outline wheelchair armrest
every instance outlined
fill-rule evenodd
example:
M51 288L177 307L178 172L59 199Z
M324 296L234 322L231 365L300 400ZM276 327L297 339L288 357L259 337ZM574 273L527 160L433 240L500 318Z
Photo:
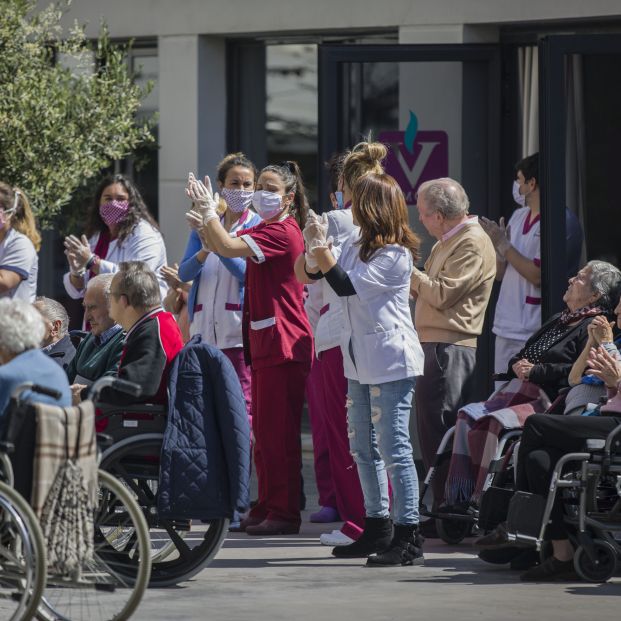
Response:
M156 416L167 415L167 406L160 404L141 404L119 405L113 404L97 403L97 408L100 412L98 418L108 417L113 415L124 414L148 414Z
M97 433L96 437L97 439L97 445L101 447L107 448L113 445L114 439L110 435L103 433Z

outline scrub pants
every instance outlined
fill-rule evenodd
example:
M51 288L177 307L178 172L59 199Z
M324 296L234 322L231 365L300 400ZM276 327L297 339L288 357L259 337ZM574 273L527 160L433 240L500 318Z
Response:
M324 418L329 454L330 465L338 512L341 519L345 522L349 521L362 528L364 524L365 511L363 494L356 464L351 454L348 435L346 398L347 399L348 382L344 375L342 352L339 346L320 353L321 365L321 386L323 390Z
M306 396L312 433L315 477L319 496L318 500L320 507L330 507L336 509L336 497L331 469L327 430L326 425L326 406L324 396L322 369L323 363L321 358L314 358L312 364L311 371L306 384Z
M304 401L306 379L310 370L310 363L296 362L287 362L279 365L252 370L253 431L255 440L254 457L258 481L258 501L249 514L253 518L300 523L301 469L301 418Z

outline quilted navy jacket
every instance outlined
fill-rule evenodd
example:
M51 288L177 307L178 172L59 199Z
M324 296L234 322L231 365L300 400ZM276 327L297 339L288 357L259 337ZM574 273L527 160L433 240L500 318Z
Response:
M191 339L175 358L170 372L169 385L169 411L161 457L158 510L162 516L171 519L198 519L231 518L235 510L243 511L249 505L250 432L243 393L235 370L228 358L216 348L201 342L201 336L197 335Z

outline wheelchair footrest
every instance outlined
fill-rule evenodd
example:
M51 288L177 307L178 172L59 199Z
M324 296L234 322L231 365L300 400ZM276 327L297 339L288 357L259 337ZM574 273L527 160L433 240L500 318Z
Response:
M543 516L545 511L546 499L542 496L525 492L517 491L513 496L509 504L509 508L507 518L507 531L510 533L519 533L528 536L538 538L541 530Z
M507 518L510 501L514 494L512 489L490 486L481 497L478 520L478 526L483 530L492 530Z

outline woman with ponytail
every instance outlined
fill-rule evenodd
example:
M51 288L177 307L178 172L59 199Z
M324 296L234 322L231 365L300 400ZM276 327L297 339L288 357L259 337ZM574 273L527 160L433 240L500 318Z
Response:
M35 219L25 193L17 188L13 188L6 183L0 182L0 297L6 297L20 299L34 303L36 296L38 265L38 258L37 253L40 248L41 238L36 226Z
M300 431L306 378L309 373L313 350L311 329L303 306L303 288L294 275L294 262L304 247L300 224L306 217L308 205L298 165L293 161L265 167L259 175L251 203L263 222L252 228L237 232L237 237L232 237L222 225L218 213L218 195L213 195L209 177L204 184L190 175L186 192L197 208L186 215L190 224L198 225L213 251L227 258L246 257L246 283L243 314L244 348L252 373L253 430L255 439L254 456L259 485L259 498L249 515L240 525L240 529L252 535L298 534L300 523L301 477L301 454Z

